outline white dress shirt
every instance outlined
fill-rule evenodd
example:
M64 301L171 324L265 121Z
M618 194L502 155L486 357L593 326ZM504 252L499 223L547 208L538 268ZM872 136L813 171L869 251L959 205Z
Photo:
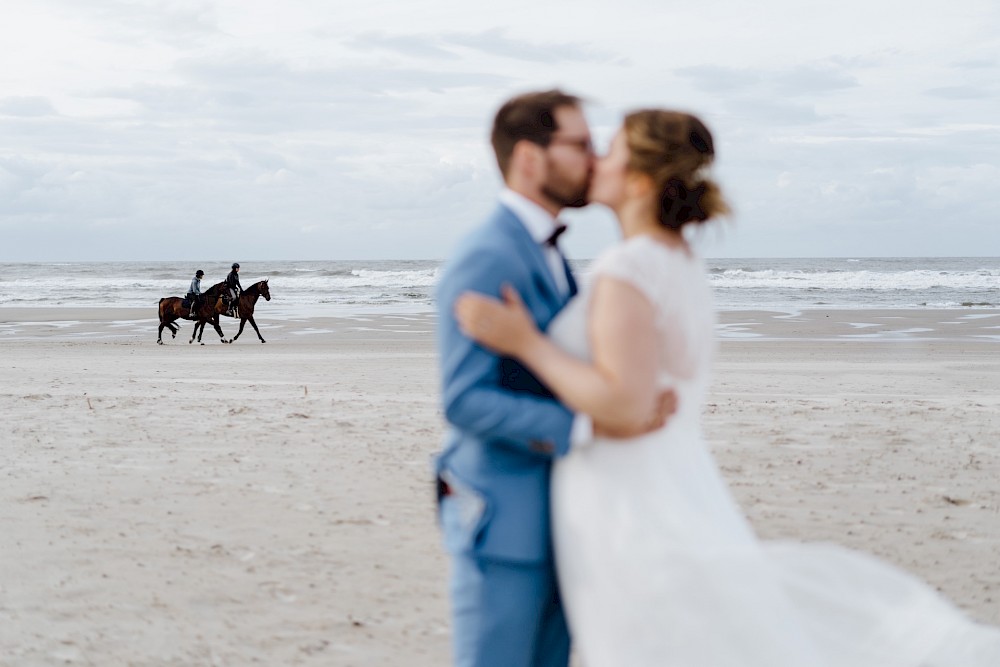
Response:
M524 226L534 240L542 246L542 250L557 286L563 296L568 296L570 290L563 257L556 247L545 243L559 223L542 207L521 194L505 187L499 193L499 201L511 210ZM593 439L593 426L591 418L583 413L575 413L570 438L571 447L577 447Z
M557 248L545 243L559 223L541 206L520 194L508 188L503 188L499 195L500 202L509 208L522 223L534 240L540 245L552 275L558 288L563 296L569 296L569 285L563 258Z

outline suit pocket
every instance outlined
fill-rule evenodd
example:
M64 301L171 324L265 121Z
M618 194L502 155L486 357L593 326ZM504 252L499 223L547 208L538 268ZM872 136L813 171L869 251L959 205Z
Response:
M480 542L489 518L489 505L484 495L467 484L457 479L455 475L444 469L440 475L449 492L440 499L440 514L445 546L447 550L454 553L474 551Z

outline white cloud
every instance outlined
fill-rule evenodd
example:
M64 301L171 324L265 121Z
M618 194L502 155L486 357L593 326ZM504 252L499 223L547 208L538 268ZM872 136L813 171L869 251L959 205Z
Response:
M47 98L38 96L29 96L25 97L9 97L0 99L0 116L32 117L54 115L56 112L52 104Z
M944 11L902 0L849 0L828 6L773 0L748 4L725 0L686 4L648 0L621 0L584 7L574 3L402 3L377 0L352 6L319 0L141 0L39 0L8 11L0 28L6 56L0 64L0 234L0 260L73 259L210 259L220 253L258 258L439 257L491 207L498 181L486 139L490 117L502 100L515 92L558 85L594 100L588 112L600 144L610 139L622 111L639 105L673 105L702 114L717 134L718 176L737 212L736 223L704 249L718 255L980 254L985 247L1000 247L995 187L999 150L1000 9L988 0L956 0ZM592 256L615 235L606 211L579 212L566 244L576 256Z

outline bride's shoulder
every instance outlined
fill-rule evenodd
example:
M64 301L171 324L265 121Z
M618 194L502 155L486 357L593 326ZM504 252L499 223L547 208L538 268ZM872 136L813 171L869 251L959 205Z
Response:
M606 249L595 261L593 267L594 273L615 272L623 269L640 270L668 270L672 267L682 266L700 265L700 259L695 256L685 247L671 247L644 235L639 235L621 241Z

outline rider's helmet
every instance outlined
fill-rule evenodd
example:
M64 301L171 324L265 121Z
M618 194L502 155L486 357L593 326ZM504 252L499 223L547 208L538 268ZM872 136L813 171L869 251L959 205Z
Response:
M204 276L204 271L199 269L199 270L196 271L196 274L195 274L197 278L200 278Z
M236 269L240 268L240 267L239 263L233 263L232 265L232 269Z

